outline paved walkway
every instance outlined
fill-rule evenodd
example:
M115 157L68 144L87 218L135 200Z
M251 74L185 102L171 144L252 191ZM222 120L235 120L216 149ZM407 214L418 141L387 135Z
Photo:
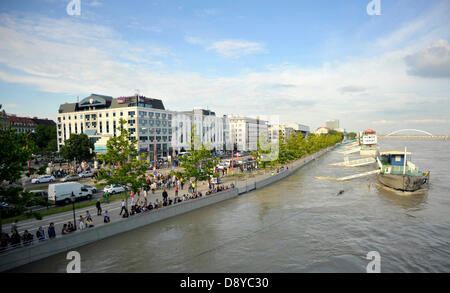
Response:
M70 221L73 223L73 210L47 216L41 220L31 219L18 222L18 231L21 236L26 229L36 238L35 233L41 225L48 237L47 229L50 223L54 223L57 237L61 235L62 227ZM234 176L226 176L221 178L222 182L218 185L230 186L231 182L238 188L246 188L247 185L251 190L257 180L259 181L272 175L270 170L265 171L261 170L247 171L241 172L238 168L234 168ZM97 217L97 210L95 206L75 210L75 216L78 230L79 218L81 214L84 219L88 210L95 225L104 225L103 218L103 214L107 210L111 218L111 222L120 218L119 213L121 209L121 200L116 200L109 203L101 203L102 215ZM154 195L150 190L147 196L147 202L155 203L156 199L162 202L162 190L157 190ZM297 161L286 165L290 169L308 160L311 156L307 156ZM208 188L207 182L198 183L198 190L204 195ZM12 224L4 224L2 230L10 234ZM184 190L179 189L178 196L183 196L183 194L188 194L188 188L185 183ZM175 190L172 188L168 191L169 198L175 198ZM129 196L128 201L128 210L131 211L131 199ZM238 178L237 174L245 173L246 178ZM143 193L140 198L144 199Z

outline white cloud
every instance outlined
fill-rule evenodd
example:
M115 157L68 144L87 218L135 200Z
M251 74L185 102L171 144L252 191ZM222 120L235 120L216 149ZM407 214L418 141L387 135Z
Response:
M88 6L94 7L98 7L103 5L103 3L97 0L95 0L88 2L82 4L84 4Z
M255 53L264 52L264 48L262 44L255 42L251 42L243 40L223 40L212 43L206 50L214 50L219 54L226 57L233 57L237 58L241 56Z
M408 71L410 74L424 77L437 78L443 78L450 77L450 46L446 40L440 40L414 54L406 56L405 60L409 67Z
M429 117L447 117L450 105L450 85L441 79L425 79L408 75L404 58L411 54L411 50L393 50L373 57L355 58L327 63L315 68L304 68L298 65L286 64L268 66L266 70L258 72L250 71L234 76L212 78L192 72L172 72L165 67L160 58L171 57L170 51L154 48L150 54L145 48L136 49L114 31L106 27L74 21L70 18L52 19L38 17L24 18L0 15L0 62L4 67L0 71L0 80L34 86L44 92L73 94L73 100L68 100L62 95L61 101L53 101L54 113L62 102L75 102L77 95L96 93L114 96L132 94L137 87L144 95L163 99L166 106L174 110L183 110L208 106L220 115L240 113L250 115L278 114L285 119L307 124L314 128L333 118L340 119L343 128L357 130L374 126L395 130L401 121L412 120L425 120ZM185 41L204 46L230 58L264 51L262 44L241 40L229 40L210 42L186 35ZM443 121L439 127L446 127ZM421 44L422 48L430 44Z

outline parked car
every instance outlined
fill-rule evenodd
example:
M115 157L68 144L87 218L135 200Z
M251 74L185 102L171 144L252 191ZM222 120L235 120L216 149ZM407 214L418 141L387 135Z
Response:
M70 174L66 176L60 181L65 182L74 181L78 181L80 178L78 174Z
M97 193L97 188L94 186L87 185L83 185L84 188L91 192L91 194L93 194Z
M33 178L31 181L31 183L36 184L50 182L54 182L55 180L55 178L53 176L49 175L44 175L37 178Z
M44 190L33 190L29 192L32 193L33 193L35 197L40 197L44 199L47 199L48 197L48 192Z
M48 201L56 204L60 204L62 203L67 204L71 203L72 199L72 194L74 195L76 200L83 199L89 199L92 197L92 193L85 188L83 184L76 182L65 182L67 183L50 184L48 190Z
M92 177L93 173L94 172L88 171L84 171L80 173L79 176L81 178L88 178Z
M103 191L112 194L121 193L125 191L125 187L118 185L110 185L105 187Z

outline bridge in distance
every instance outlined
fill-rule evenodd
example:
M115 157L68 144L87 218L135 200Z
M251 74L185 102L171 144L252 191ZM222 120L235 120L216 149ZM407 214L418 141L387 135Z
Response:
M410 138L419 139L441 139L448 140L450 137L450 135L435 135L429 132L423 130L411 129L403 129L395 131L394 131L386 135L380 134L379 133L378 138L393 138L412 139ZM418 135L400 134L398 133L406 133L404 132L409 132L407 133L414 132L419 133Z

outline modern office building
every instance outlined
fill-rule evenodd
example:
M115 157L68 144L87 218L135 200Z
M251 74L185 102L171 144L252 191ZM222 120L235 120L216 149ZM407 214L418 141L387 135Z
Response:
M296 132L301 132L305 138L306 137L310 134L310 127L306 125L301 124L293 122L291 122L283 124L287 127L293 128Z
M254 118L242 116L229 116L230 130L230 141L231 145L235 150L242 151L257 151L257 146L258 140L261 138L269 139L268 126L268 121L259 119L260 118Z
M92 94L76 103L68 103L60 105L59 112L57 116L57 127L58 151L71 134L79 134L83 133L87 135L95 145L95 152L104 152L106 149L106 144L109 138L114 137L120 134L119 125L119 120L123 118L126 122L125 127L128 131L131 139L136 139L138 142L137 148L140 153L146 153L150 161L153 161L154 149L157 156L166 156L171 153L170 144L172 140L172 124L173 112L165 109L162 100L158 99L149 98L142 96L133 96L113 98L114 97Z
M175 113L173 120L173 133L172 146L174 151L177 152L185 151L191 148L191 133L192 127L194 127L196 136L198 137L198 143L202 143L206 147L211 150L218 151L223 151L230 147L228 131L229 123L227 117L217 117L213 111L201 109L195 109L191 111L180 111ZM200 149L201 145L198 146Z
M327 127L332 130L335 130L339 128L339 120L330 120L326 121L326 127Z

